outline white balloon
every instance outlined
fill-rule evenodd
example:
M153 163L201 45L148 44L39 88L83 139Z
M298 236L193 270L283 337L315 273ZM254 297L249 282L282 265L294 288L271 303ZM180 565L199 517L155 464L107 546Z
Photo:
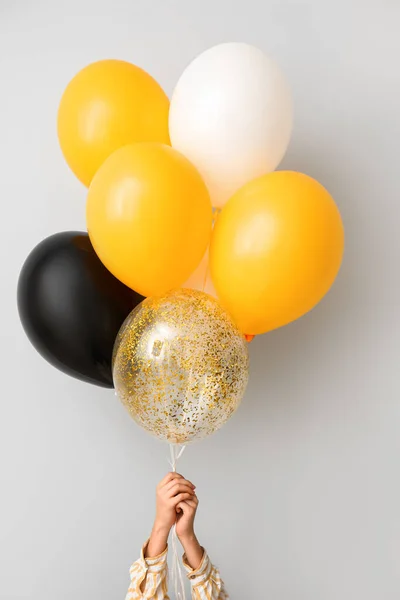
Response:
M200 171L209 189L214 207L222 207L235 191L252 179L274 170L283 158L290 140L293 118L291 93L285 78L276 63L257 48L244 43L226 43L211 48L200 55L186 68L178 82L172 96L169 117L169 127L172 146L184 154Z

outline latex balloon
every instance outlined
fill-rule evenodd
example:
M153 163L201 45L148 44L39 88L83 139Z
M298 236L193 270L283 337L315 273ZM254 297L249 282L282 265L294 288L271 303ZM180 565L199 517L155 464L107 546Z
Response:
M259 49L243 43L227 43L210 48L195 59L184 71L172 95L169 117L169 126L172 145L190 159L201 173L209 189L213 206L222 207L235 191L254 178L274 170L285 154L291 135L293 115L291 95L287 82L277 65Z
M212 277L220 300L244 333L253 335L262 333L284 325L298 318L313 308L327 292L333 283L340 268L344 245L344 231L339 211L332 197L317 181L301 173L289 172L275 172L259 178L243 187L225 206L216 224L211 244L210 261Z
M177 151L165 145L157 144L134 144L120 149L107 159L94 178L89 190L87 205L87 224L90 237L97 254L108 269L121 281L144 296L159 295L182 284L201 261L210 239L212 216L211 204L205 184L193 165Z
M39 353L51 364L65 373L87 382L110 388L113 386L111 367L113 345L121 324L130 312L143 298L122 284L107 271L94 252L87 234L78 232L64 232L53 235L39 243L25 261L18 281L18 308L21 321L28 338Z
M161 297L147 299L131 313L122 327L115 344L113 373L116 392L135 421L150 433L170 443L185 444L201 439L219 429L236 410L244 394L248 379L248 351L246 342L228 314L222 309L218 302L205 293L187 290L178 290Z
M109 155L117 149L127 144L137 142L153 142L169 143L168 122L169 100L159 84L147 73L139 67L121 60L103 60L91 64L80 71L69 83L61 99L58 114L58 135L62 151L69 166L82 183L88 186L97 170Z

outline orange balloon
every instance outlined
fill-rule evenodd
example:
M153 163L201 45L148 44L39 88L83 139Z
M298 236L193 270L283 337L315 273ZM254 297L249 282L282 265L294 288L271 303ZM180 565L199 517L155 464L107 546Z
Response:
M200 262L209 242L211 232L212 210L208 191L196 168L179 152L166 145L150 143L128 145L118 150L107 159L95 176L89 189L87 204L87 222L89 235L95 250L101 260L111 273L128 286L145 296L160 295L183 283Z
M169 144L168 120L169 100L159 84L146 72L133 64L119 60L103 60L91 64L84 68L71 80L63 94L58 111L58 135L61 148L65 158L71 169L82 183L88 186L97 170L109 155L117 149L127 144L137 142L157 142Z
M220 300L233 317L242 331L252 335L260 334L284 325L300 317L314 307L329 290L340 268L344 245L344 231L339 211L332 197L317 181L306 175L294 172L273 172L257 179L244 186L228 201L216 223L211 243L210 260L212 278Z

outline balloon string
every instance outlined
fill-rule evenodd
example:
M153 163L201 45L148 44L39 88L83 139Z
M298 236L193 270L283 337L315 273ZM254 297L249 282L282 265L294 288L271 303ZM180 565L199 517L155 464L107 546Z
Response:
M171 543L173 555L172 560L171 578L175 592L175 600L186 600L186 598L182 571L179 558L178 549L178 537L176 531L176 525L174 525L172 531L172 536ZM176 466L179 459L182 455L185 449L185 445L180 446L174 444L170 444L170 464L173 472L176 472Z
M206 285L208 279L210 275L210 271L209 256L208 259L206 268L203 281L202 290L204 292ZM217 220L217 219L221 212L221 208L213 208L212 227L213 229L215 225ZM209 255L210 244L207 250L207 251Z

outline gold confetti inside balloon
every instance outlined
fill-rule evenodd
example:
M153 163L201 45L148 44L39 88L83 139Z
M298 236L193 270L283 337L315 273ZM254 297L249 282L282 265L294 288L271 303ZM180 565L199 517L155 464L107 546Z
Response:
M185 444L201 439L220 429L240 404L248 381L248 351L246 341L230 317L215 299L200 291L182 289L171 292L162 297L149 297L132 311L122 326L116 341L114 351L113 373L116 392L136 422L152 434L170 443Z

